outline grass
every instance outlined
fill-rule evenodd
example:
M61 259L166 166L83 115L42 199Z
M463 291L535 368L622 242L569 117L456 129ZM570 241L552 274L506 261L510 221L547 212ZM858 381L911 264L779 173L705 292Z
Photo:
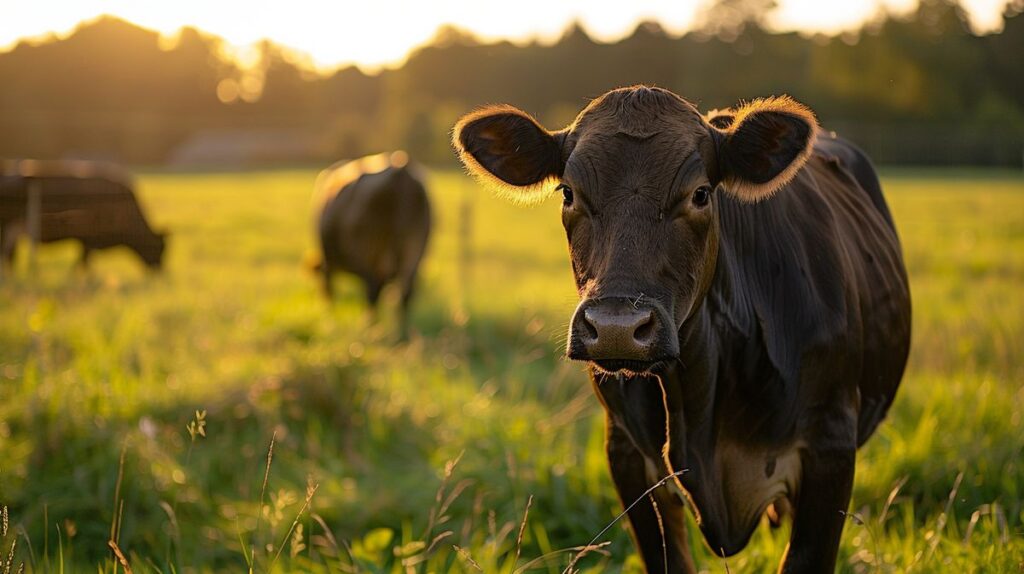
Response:
M379 323L368 323L357 282L344 279L338 304L328 308L302 263L313 250L309 196L315 174L311 169L238 174L149 174L141 176L140 195L154 225L173 230L166 273L148 275L127 251L97 254L91 274L74 270L74 245L45 246L34 280L23 263L0 287L0 504L9 508L10 526L0 540L0 560L16 542L10 564L35 572L126 571L108 544L111 534L134 572L292 571L373 572L562 572L578 546L586 544L620 511L603 454L603 414L580 368L558 358L563 330L576 301L555 201L525 210L485 195L458 172L436 172L431 180L437 226L422 273L410 342L395 344L394 293ZM911 364L890 418L859 455L856 486L840 557L842 572L1011 572L1024 570L1024 308L1024 178L1013 172L895 170L882 175L904 244L916 308ZM779 561L788 533L760 528L745 551L727 560L715 558L691 530L701 567L708 572L772 572ZM640 571L626 530L618 523L575 566L586 572Z

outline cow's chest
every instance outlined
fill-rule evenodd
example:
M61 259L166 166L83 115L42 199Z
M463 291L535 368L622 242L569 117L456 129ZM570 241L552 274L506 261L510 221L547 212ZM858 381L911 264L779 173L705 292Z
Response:
M653 484L665 478L669 472L687 470L674 486L681 498L687 500L693 511L709 544L716 548L742 547L758 524L768 505L781 498L792 498L798 490L801 471L801 442L781 448L755 447L722 441L705 450L693 445L687 447L688 456L685 462L662 457L662 445L651 439L665 437L647 425L646 432L639 432L636 424L629 425L620 417L617 421L633 440L635 445L644 455L646 473L649 484ZM675 432L675 441L684 439Z
M711 457L711 468L682 482L699 517L706 535L720 537L721 546L742 544L757 525L767 506L777 499L790 497L796 493L801 472L800 446L795 444L783 449L751 448L741 445L722 442Z

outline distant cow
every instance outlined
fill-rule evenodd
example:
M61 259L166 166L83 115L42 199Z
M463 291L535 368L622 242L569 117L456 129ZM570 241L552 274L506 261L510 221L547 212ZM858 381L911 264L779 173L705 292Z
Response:
M321 173L317 180L315 196L322 205L318 225L323 258L320 267L325 295L330 299L333 293L331 282L333 274L338 271L350 272L363 280L371 310L376 307L382 288L391 281L397 281L401 290L401 333L407 333L409 305L418 268L427 244L431 227L431 214L426 190L416 166L409 163L404 151L390 154L380 154L334 165Z
M587 363L596 391L607 412L607 449L613 480L628 511L636 542L649 573L695 571L684 530L683 499L688 501L712 554L729 556L743 549L765 512L775 524L782 514L792 514L792 531L781 572L833 572L853 484L856 449L866 441L886 414L903 375L910 342L911 314L908 284L896 231L870 161L850 143L818 133L813 113L788 97L758 100L708 120L686 101L667 90L639 86L612 91L590 103L568 128L550 133L524 112L508 107L487 108L464 117L456 126L453 140L466 166L486 183L520 200L546 196L553 188L562 194L561 212L580 301L569 327L567 357ZM671 474L673 479L646 498L646 490Z
M146 221L133 191L131 179L124 171L105 164L90 162L44 162L23 161L6 163L0 177L0 252L6 265L13 264L17 239L30 231L28 217L30 188L38 190L40 203L39 240L44 243L70 239L77 239L82 245L81 264L87 265L92 250L124 245L133 250L149 268L159 268L162 262L166 234L155 232Z

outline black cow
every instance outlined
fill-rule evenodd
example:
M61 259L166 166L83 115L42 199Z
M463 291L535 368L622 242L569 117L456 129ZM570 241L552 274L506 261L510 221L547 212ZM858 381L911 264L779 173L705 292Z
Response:
M409 163L407 155L401 151L388 154L380 154L337 164L321 173L316 184L316 197L322 204L318 225L323 258L319 268L326 296L330 299L333 293L331 279L335 271L347 271L361 278L365 284L367 297L371 310L376 307L382 288L390 282L398 280L401 291L401 335L407 335L409 305L413 292L417 271L428 241L431 227L431 214L427 193L417 166Z
M587 362L597 394L607 411L607 450L614 481L624 504L632 503L663 476L681 473L629 512L635 540L649 572L694 572L684 528L683 500L688 501L710 549L725 557L742 550L765 512L774 523L789 509L793 529L781 572L832 572L854 480L855 454L886 414L902 377L909 349L911 317L908 284L896 231L870 161L847 141L819 134L812 112L787 97L753 101L709 122L689 103L669 91L639 86L611 91L588 105L568 128L550 133L528 115L511 107L486 108L464 117L454 129L454 143L463 161L483 182L520 198L543 197L554 187L562 194L562 217L581 301L570 323L567 357Z
M28 233L29 190L34 187L39 193L39 240L44 243L70 239L78 240L82 244L81 265L86 265L93 250L125 245L135 252L149 268L160 269L166 242L166 233L158 233L151 228L142 212L134 192L131 179L123 170L102 163L86 162L42 162L24 161L8 163L0 179L0 252L3 264L13 265L17 239Z

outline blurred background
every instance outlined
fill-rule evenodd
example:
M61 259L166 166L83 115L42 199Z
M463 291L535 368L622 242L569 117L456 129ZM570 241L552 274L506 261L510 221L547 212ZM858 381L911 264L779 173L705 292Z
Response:
M903 243L914 303L913 345L907 373L889 418L861 451L839 572L1016 572L1024 570L1024 40L1022 0L713 0L608 3L579 0L315 2L0 0L0 159L94 160L120 184L109 203L92 202L96 226L120 219L107 209L119 198L152 237L168 231L161 272L149 271L127 247L98 250L83 270L78 241L47 242L34 250L16 219L34 211L15 175L0 173L0 232L19 239L15 263L0 271L0 572L126 572L563 573L580 547L611 525L574 568L587 573L640 572L604 454L604 414L581 367L561 358L566 327L577 302L556 199L523 209L484 192L457 166L448 142L458 116L488 103L514 103L557 130L593 98L616 86L644 82L670 88L707 111L759 96L788 93L817 111L822 124L864 147L875 161ZM399 148L424 167L435 226L419 276L409 341L395 340L397 292L387 290L377 319L368 318L361 283L340 278L335 302L327 304L308 265L317 257L313 189L319 170L341 159ZM776 572L789 528L758 528L746 550L725 560L707 547L690 519L691 543L701 572Z
M785 93L810 104L825 125L858 141L877 162L888 164L1017 166L1024 162L1024 20L1021 1L879 0L833 3L792 0L723 0L700 2L641 2L630 8L598 8L571 1L555 8L533 0L514 9L449 2L422 6L391 0L363 7L309 2L246 5L181 2L162 7L149 2L69 3L39 2L9 10L0 24L0 135L0 156L48 158L81 157L148 165L201 166L246 166L332 160L402 147L428 163L451 165L453 158L445 135L460 114L481 104L508 102L532 113L553 129L566 125L587 101L614 86L647 83L672 89L705 109L733 106L740 99Z

